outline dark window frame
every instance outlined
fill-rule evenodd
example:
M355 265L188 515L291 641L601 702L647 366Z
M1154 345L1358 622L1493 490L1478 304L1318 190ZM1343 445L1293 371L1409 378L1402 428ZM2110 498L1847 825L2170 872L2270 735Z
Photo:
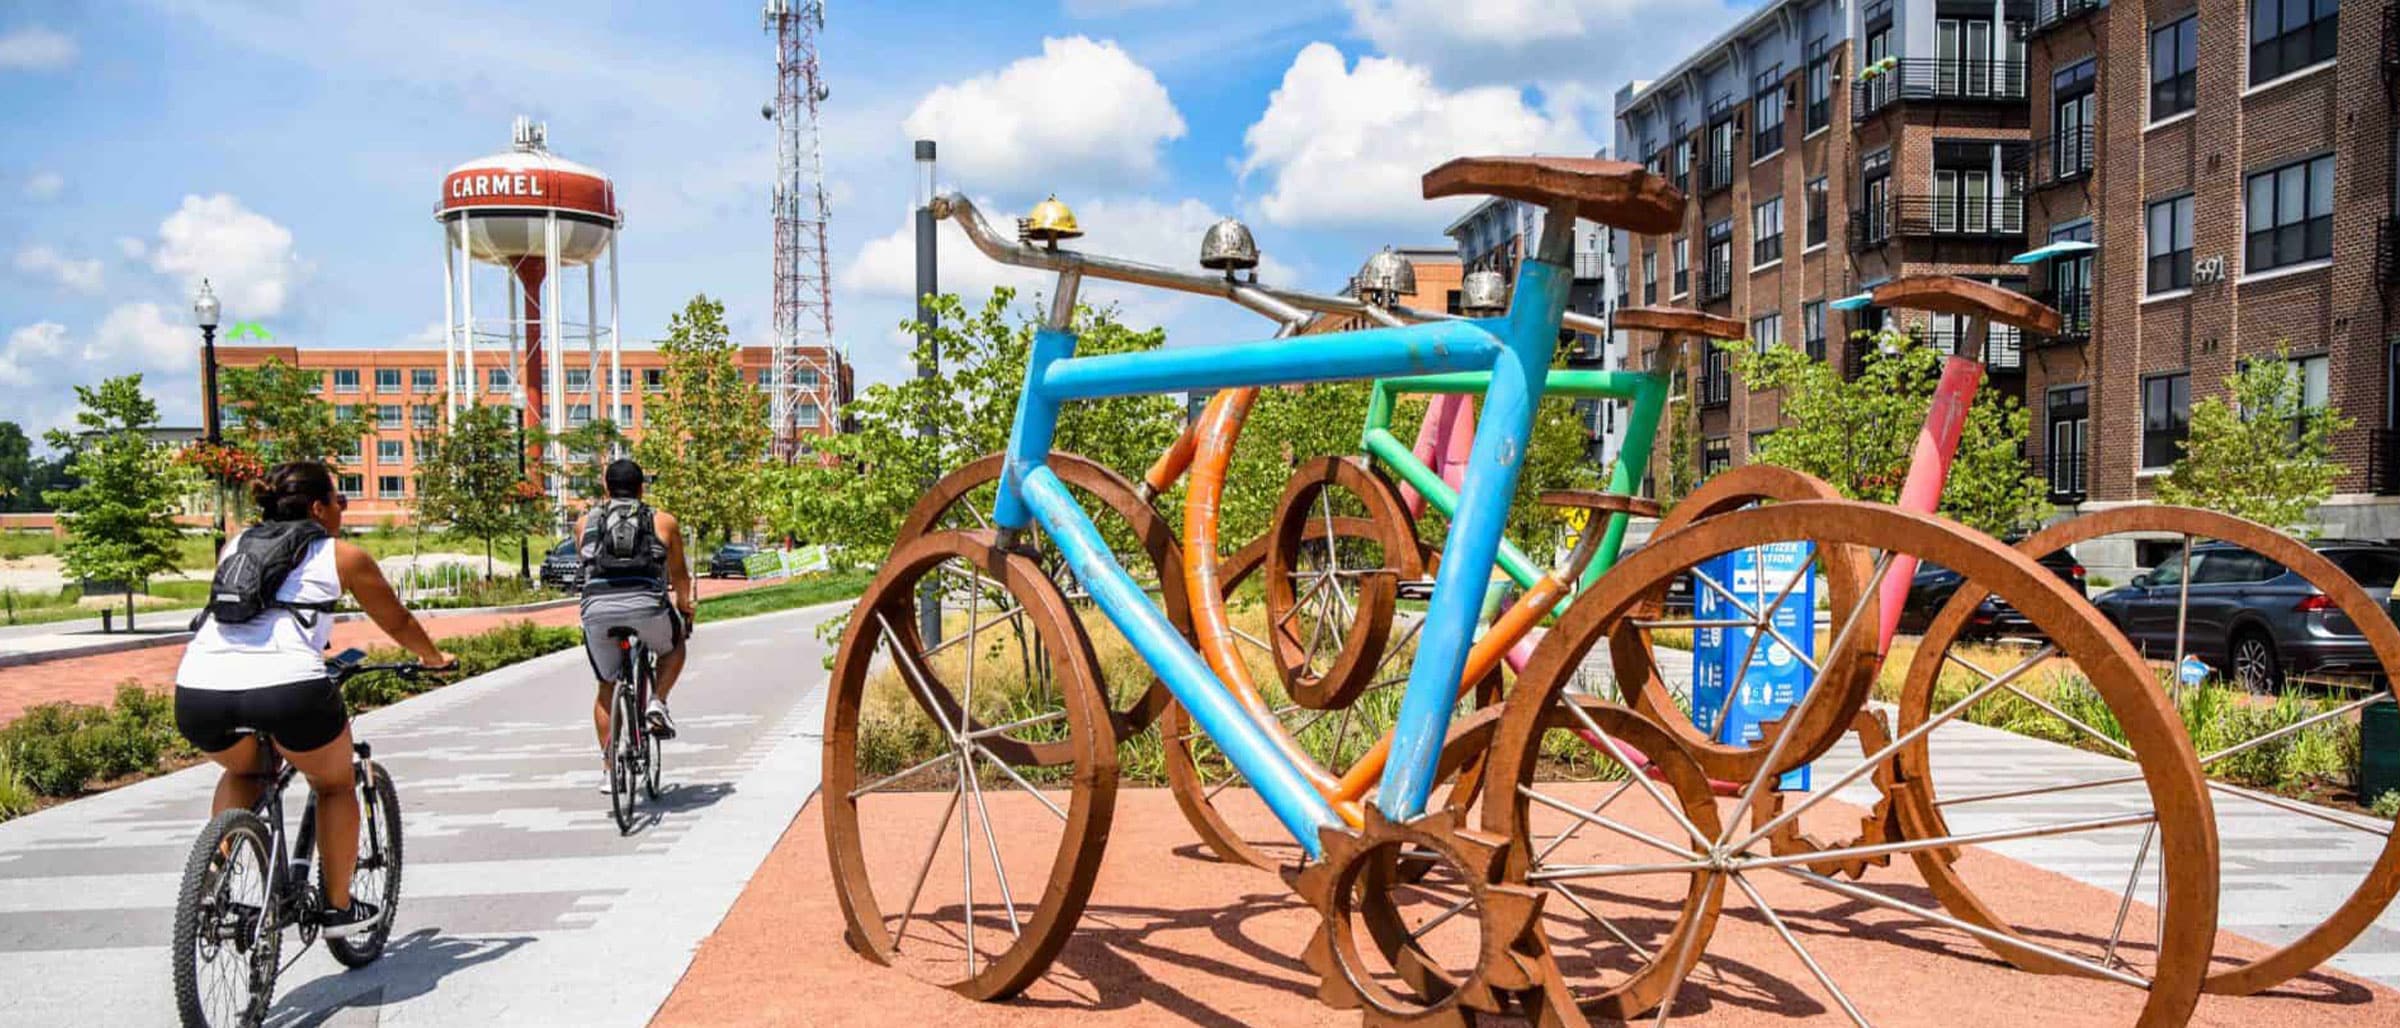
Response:
M1804 138L1829 127L1833 79L1831 68L1831 56L1821 38L1810 44L1809 57L1804 80Z
M2148 202L2144 208L2145 276L2146 295L2156 296L2191 288L2194 194L2185 193ZM2163 250L2158 244L2157 214L2163 208L2168 211L2166 228L2167 244Z
M2188 435L2190 415L2189 371L2146 375L2141 379L2142 421L2140 467L2145 470L2166 468L2181 456Z
M2148 34L2149 90L2148 121L2153 124L2197 108L2197 12L2163 25L2154 26ZM2160 46L2163 36L2170 48L2162 54Z
M1750 125L1752 163L1757 163L1784 150L1784 109L1787 95L1783 81L1782 65L1776 64L1754 77Z
M2294 12L2295 0L2250 0L2246 26L2249 86L2261 85L2333 61L2337 56L2339 0L2296 0L2300 11ZM2294 25L2294 14L2306 17ZM2262 41L2260 34L2263 28L2270 33Z
M1752 206L1753 236L1753 271L1782 259L1786 220L1785 222L1782 196L1774 196ZM1771 209L1774 231L1765 231L1762 226L1762 219Z
M1811 248L1823 245L1827 242L1830 198L1828 177L1820 176L1807 182L1804 187L1806 227L1803 246Z
M1825 317L1827 304L1822 299L1802 303L1801 312L1804 351L1811 360L1823 361L1826 357Z
M2332 256L2333 192L2336 172L2334 155L2329 152L2249 174L2244 181L2244 274L2252 274L2327 260ZM2297 172L2298 194L2296 200L2285 187L2287 178ZM2260 226L2261 185L2264 189L2265 225ZM2282 209L2289 203L2296 203L2300 210L2292 213ZM2322 213L2315 213L2322 196Z

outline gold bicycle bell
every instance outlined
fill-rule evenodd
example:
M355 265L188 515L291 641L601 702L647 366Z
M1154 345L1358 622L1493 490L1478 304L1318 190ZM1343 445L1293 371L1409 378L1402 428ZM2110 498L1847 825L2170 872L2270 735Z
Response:
M1043 244L1053 250L1059 241L1083 236L1072 210L1053 194L1035 206L1028 216L1018 220L1018 234L1021 242Z

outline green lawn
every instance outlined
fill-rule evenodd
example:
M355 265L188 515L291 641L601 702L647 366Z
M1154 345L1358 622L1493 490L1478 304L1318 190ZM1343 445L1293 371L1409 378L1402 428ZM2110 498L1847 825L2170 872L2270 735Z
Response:
M698 605L697 620L702 622L720 620L795 608L856 597L862 593L872 576L863 572L813 574L769 586L764 586L702 600Z
M75 585L52 593L31 593L0 589L0 625L40 624L88 619L96 622L100 615L99 608L80 605L83 590ZM208 582L199 578L151 581L147 601L141 604L143 609L178 609L198 606L207 589ZM113 608L122 616L122 601L119 597Z

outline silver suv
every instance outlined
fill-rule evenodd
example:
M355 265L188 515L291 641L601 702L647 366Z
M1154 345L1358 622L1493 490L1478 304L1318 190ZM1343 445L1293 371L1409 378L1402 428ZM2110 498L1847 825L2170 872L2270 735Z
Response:
M2252 691L2279 692L2291 674L2379 676L2383 670L2352 619L2338 611L2322 593L2277 562L2231 543L2204 543L2192 548L2184 647L2222 674ZM2180 551L2125 586L2098 596L2094 605L2147 656L2174 660L2179 598L2186 595ZM2373 542L2323 540L2310 544L2388 608L2395 580L2400 578L2400 548Z

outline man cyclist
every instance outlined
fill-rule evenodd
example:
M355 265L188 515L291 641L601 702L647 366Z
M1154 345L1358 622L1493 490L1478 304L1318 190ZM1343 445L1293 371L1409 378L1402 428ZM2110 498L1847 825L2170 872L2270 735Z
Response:
M226 542L211 589L211 605L197 621L177 672L174 705L178 732L221 768L211 814L255 805L262 789L263 735L304 775L315 795L318 839L323 859L324 904L318 926L330 938L341 938L373 928L384 916L378 906L350 893L358 855L360 806L357 798L349 718L339 688L327 677L324 661L337 601L347 593L380 629L435 671L455 667L454 658L437 647L419 621L402 605L370 553L339 538L347 502L325 464L305 461L279 464L250 486L262 520Z
M608 634L611 628L630 628L658 659L652 694L645 714L652 732L661 739L673 738L677 732L666 703L686 660L682 643L689 636L696 598L677 519L642 502L645 475L636 461L622 457L610 463L603 474L606 500L585 513L576 530L583 576L581 618L587 654L599 685L592 712L605 770L612 757L608 752L610 695L626 654Z

